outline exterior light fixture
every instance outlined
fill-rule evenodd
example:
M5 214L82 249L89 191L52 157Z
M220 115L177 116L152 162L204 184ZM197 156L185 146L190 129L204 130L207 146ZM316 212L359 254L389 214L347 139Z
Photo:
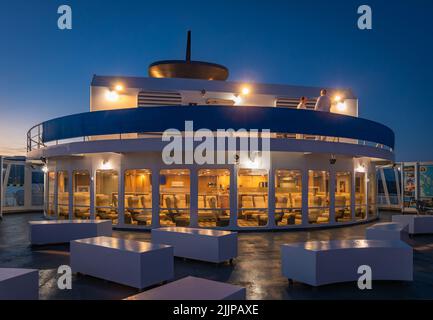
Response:
M365 165L361 164L357 166L355 170L356 172L361 173L365 173L366 171Z
M119 96L119 94L115 91L107 91L105 95L106 99L109 101L114 102L118 100Z
M340 102L342 99L343 98L339 95L337 95L334 97L334 101L336 102Z
M43 166L42 169L43 172L46 173L48 172L48 167L47 166Z
M235 105L238 105L242 103L242 98L237 94L235 94L234 97L234 99L233 99L235 103Z
M115 86L115 90L118 92L120 92L124 90L124 86L122 84L118 84Z
M338 103L337 104L337 110L341 112L343 112L347 110L347 106L346 106L345 102L340 102Z
M242 95L246 95L250 94L250 88L246 86L241 89L241 93Z
M107 160L103 160L102 162L101 169L104 170L108 170L112 169L110 162Z

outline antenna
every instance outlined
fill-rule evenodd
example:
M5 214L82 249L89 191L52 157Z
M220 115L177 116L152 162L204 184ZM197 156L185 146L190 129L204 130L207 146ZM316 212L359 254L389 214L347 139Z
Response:
M186 57L186 61L189 62L191 61L191 32L192 31L188 30L187 36L187 40Z

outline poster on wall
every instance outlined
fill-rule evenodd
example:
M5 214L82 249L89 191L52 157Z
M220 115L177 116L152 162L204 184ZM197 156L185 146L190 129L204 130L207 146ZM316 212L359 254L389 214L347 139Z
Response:
M413 165L411 166L404 166L403 169L403 185L404 191L403 189L404 199L404 207L415 207L415 193L416 189L415 172L415 166Z
M433 165L421 165L420 168L420 197L423 198L433 198Z

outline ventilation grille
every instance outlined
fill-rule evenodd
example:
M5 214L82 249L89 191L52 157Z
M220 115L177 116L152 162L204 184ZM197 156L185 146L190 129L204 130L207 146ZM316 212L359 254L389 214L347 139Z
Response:
M141 91L138 95L138 107L153 106L178 105L182 105L182 98L180 93L176 92L151 91Z
M300 98L290 98L278 97L276 100L276 107L295 108L296 110L298 103L299 105ZM313 99L308 99L308 100L306 104L306 108L314 110L315 105L317 100L316 98L311 98Z

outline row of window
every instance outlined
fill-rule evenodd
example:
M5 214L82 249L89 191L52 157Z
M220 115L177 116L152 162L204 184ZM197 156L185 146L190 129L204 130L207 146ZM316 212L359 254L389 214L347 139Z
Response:
M228 226L230 222L230 171L226 169L199 169L198 174L198 197L197 202L199 227L221 227ZM185 169L164 169L159 172L159 223L163 226L190 226L191 190L190 170ZM267 170L251 169L239 169L237 179L237 223L239 227L256 227L268 225L268 174ZM365 173L355 172L354 206L352 206L352 172L337 172L335 178L335 222L346 222L365 219L368 209L371 216L375 214L375 178L372 174L368 180ZM124 224L148 226L152 225L152 172L148 169L125 170L124 181ZM298 170L275 170L275 211L274 218L276 226L302 225L302 173ZM308 170L308 224L330 224L330 175L328 171L320 171ZM114 170L97 170L95 180L95 216L102 219L111 219L114 224L118 224L118 173ZM57 176L57 209L54 205L56 172L48 172L48 199L47 214L53 216L57 214L59 218L69 219L69 176L67 171L58 171ZM73 218L90 219L90 175L88 171L74 171L72 175Z

